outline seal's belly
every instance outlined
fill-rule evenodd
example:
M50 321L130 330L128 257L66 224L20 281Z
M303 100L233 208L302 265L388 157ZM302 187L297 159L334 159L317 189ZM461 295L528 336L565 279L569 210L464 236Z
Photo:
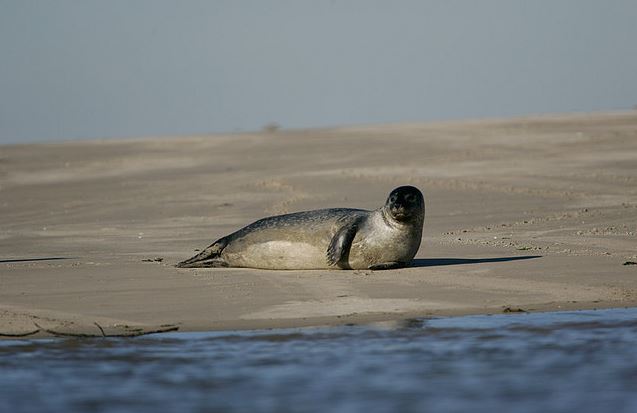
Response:
M244 246L244 250L234 252L231 247L228 251L224 251L224 257L232 266L271 269L320 269L329 268L326 258L326 252L327 246L323 247L300 241L276 240L270 240Z

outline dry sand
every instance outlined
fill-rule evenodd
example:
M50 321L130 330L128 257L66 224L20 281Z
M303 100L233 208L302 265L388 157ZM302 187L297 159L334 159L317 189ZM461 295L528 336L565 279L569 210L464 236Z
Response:
M132 335L164 329L195 330L261 328L403 320L413 317L526 310L531 311L637 305L637 267L622 263L637 260L637 112L554 116L505 120L410 124L228 135L0 146L0 335L37 337L53 334ZM176 269L173 265L220 237L266 215L330 207L377 208L392 188L404 184L417 185L426 194L427 212L422 245L412 268L386 271L274 271L247 269Z

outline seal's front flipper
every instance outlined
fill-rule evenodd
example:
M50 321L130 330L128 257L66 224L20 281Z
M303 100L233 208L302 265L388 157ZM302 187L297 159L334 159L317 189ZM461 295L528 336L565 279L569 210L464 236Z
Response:
M401 268L406 266L405 263L399 262L384 262L386 263L381 263L372 265L368 267L368 269L373 270L385 270L392 269Z
M221 252L226 246L228 242L227 237L224 237L214 243L195 256L189 259L176 264L176 267L181 268L193 268L216 267L228 267L228 263L220 257Z
M352 269L349 265L349 254L352 243L361 223L362 218L358 218L342 226L335 234L331 241L327 251L327 260L330 265L335 265L342 269Z

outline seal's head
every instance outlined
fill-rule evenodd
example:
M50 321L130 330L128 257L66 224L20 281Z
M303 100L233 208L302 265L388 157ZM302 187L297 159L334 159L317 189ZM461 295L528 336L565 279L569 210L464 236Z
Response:
M424 218L424 197L420 190L412 186L402 186L393 190L389 195L385 205L386 212L395 220L401 222L411 221Z

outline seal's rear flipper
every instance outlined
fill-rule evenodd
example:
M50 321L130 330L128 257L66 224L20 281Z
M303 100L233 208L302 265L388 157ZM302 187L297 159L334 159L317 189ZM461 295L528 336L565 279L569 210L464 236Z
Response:
M211 245L198 254L189 259L178 263L175 267L182 268L198 268L221 267L228 267L228 264L220 255L222 251L227 245L227 239L224 237Z
M212 259L206 259L198 261L193 262L189 262L190 260L183 261L177 264L176 267L181 268L212 268L227 267L230 265L226 261L220 258L214 258Z

